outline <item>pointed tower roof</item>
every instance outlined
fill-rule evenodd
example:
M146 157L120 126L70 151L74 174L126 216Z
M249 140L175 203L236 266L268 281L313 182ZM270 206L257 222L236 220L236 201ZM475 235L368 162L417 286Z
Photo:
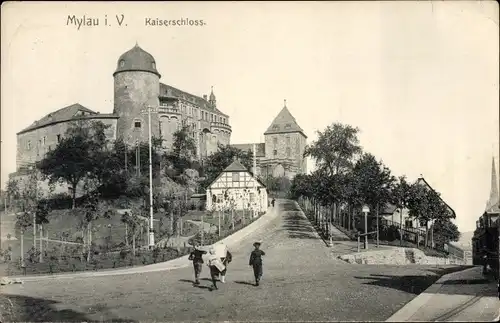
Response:
M264 134L265 135L283 133L293 133L298 132L302 134L303 136L307 138L302 128L300 127L295 119L288 109L286 105L286 100L284 100L284 106L277 116L275 118Z
M489 199L487 203L485 212L490 213L498 213L500 212L499 203L500 198L497 184L498 182L496 172L496 166L494 156L492 159L491 179L490 194Z

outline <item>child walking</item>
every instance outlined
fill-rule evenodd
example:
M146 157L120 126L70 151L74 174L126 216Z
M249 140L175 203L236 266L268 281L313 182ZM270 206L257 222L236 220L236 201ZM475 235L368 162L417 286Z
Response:
M255 280L255 286L259 286L259 283L263 273L262 256L264 256L265 252L261 250L260 249L261 242L255 242L254 244L254 248L255 248L251 253L249 263L249 265L253 267L254 274Z
M203 257L203 255L207 253L206 251L200 249L199 245L200 244L196 243L194 245L194 249L190 254L188 259L192 261L193 263L195 278L195 283L194 281L195 286L200 284L199 279L199 277L202 271Z
M222 263L220 259L216 254L216 250L212 247L209 252L209 254L207 264L209 266L213 287L212 285L212 289L218 290L217 283L217 278L225 268L224 264Z

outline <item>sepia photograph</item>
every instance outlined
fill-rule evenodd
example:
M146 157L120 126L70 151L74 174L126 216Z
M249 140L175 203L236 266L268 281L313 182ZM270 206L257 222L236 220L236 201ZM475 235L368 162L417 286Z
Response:
M1 4L0 322L256 322L425 321L498 322L500 318L500 94L499 5L497 1L173 1L151 2L6 1Z

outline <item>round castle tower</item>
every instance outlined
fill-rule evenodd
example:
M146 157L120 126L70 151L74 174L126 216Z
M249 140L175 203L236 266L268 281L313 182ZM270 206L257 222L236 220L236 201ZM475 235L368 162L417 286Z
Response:
M117 138L122 138L126 144L134 145L137 141L146 143L149 139L148 134L149 130L148 117L147 113L140 113L149 106L156 108L159 105L160 75L156 68L156 63L154 57L145 51L136 44L132 49L122 54L118 60L117 68L113 75L114 79L114 113L119 116L117 123ZM151 121L152 125L151 130L152 136L159 136L159 122L157 113L151 113Z

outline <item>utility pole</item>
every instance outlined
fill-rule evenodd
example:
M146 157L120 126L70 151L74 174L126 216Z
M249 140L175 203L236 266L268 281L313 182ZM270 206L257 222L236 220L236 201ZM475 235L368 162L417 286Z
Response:
M148 129L149 135L148 133L149 141L149 173L150 205L150 213L149 236L149 248L152 249L154 245L154 233L153 210L153 199L152 176L152 148L151 117L151 112L157 112L157 110L150 106L145 109L141 111L148 114Z

